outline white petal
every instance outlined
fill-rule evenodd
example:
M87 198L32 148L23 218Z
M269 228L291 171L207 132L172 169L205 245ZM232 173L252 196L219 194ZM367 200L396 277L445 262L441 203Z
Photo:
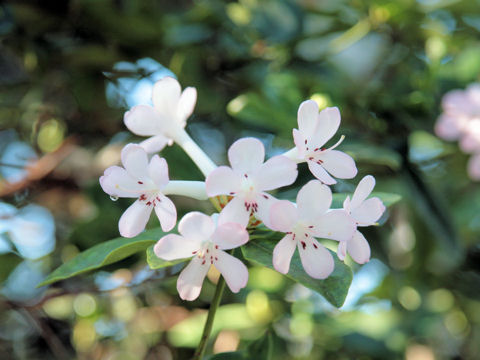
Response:
M197 98L197 90L193 87L188 87L184 89L181 95L178 103L177 114L179 120L183 123L182 126L185 126L185 122L187 118L191 115L195 106Z
M122 163L127 172L134 178L143 180L149 178L148 171L148 157L146 151L140 146L136 144L128 144L122 149L121 156Z
M161 134L159 135L153 136L145 140L138 144L146 151L146 152L150 154L158 152L162 150L168 143L169 146L171 142L172 141L163 135Z
M254 214L257 219L263 222L266 227L272 228L271 221L271 209L273 205L279 201L278 199L269 194L265 193L262 193L257 196L256 201L258 206L257 210Z
M363 264L369 261L371 252L370 247L367 241L363 235L358 231L356 231L353 237L348 242L347 246L347 250L350 255L354 261L360 264Z
M323 161L322 167L326 170L332 175L337 178L345 179L349 179L355 177L357 173L357 169L354 161L352 157L340 151L335 150L330 150L320 154L314 159Z
M292 184L297 177L298 173L296 163L284 156L276 156L263 163L254 177L254 181L258 191L268 191Z
M332 200L332 193L329 187L316 180L311 180L299 190L296 200L298 209L299 217L302 219L312 219L325 214L330 207Z
M263 163L265 155L264 144L256 138L246 137L248 138L243 138L236 141L232 144L228 151L228 155L229 161L233 170L240 175L249 174L257 171Z
M199 246L200 244L190 240L182 236L174 234L170 234L161 238L155 245L153 250L157 257L167 261L179 259L189 258L193 256L195 252L199 250Z
M273 230L282 232L286 233L291 232L298 219L298 213L297 209L294 204L287 200L281 200L272 205L270 212L270 225Z
M152 100L154 105L155 110L159 112L168 116L176 116L177 112L177 108L179 101L180 97L181 89L180 85L177 80L171 77L166 77L155 83L153 90L152 96ZM172 119L167 119L165 120L169 121Z
M374 225L382 215L385 211L385 207L382 201L378 198L374 197L369 199L365 201L357 208L352 210L351 213L352 218L358 223L358 226L367 226Z
M343 262L346 256L347 250L347 241L341 241L338 246L337 253L338 258Z
M321 147L330 139L331 139L338 129L340 124L340 113L337 107L330 107L321 111L318 117L318 123L314 133L311 134L309 138L309 142L307 145L310 150Z
M317 241L313 239L312 243L308 243L308 244L305 248L300 245L298 247L302 264L307 274L313 278L318 279L325 279L333 272L334 268L334 261L332 256L328 250L322 245L317 242Z
M111 166L105 170L104 175L100 177L99 181L103 191L112 196L121 197L133 198L137 198L142 192L142 186L139 184L137 179L132 177L125 169L118 166Z
M200 212L190 212L183 217L179 222L178 229L179 233L190 240L200 243L203 241L210 239L215 230L215 225L211 217L204 214Z
M212 241L220 247L220 249L227 250L238 247L244 244L248 241L249 237L248 233L245 228L245 227L237 223L225 223L220 225L219 225L213 234Z
M178 278L177 283L177 289L181 298L185 300L191 301L196 299L200 294L204 279L210 267L210 262L206 263L202 265L203 260L196 255L189 264L183 269Z
M156 201L155 211L158 218L160 222L161 227L164 232L167 232L173 229L176 223L177 219L177 215L176 208L173 202L167 197L159 193L157 197L162 201Z
M439 137L449 141L457 140L461 135L464 128L466 124L466 118L462 116L454 116L446 114L442 114L437 120L434 128L435 134Z
M206 190L209 197L220 195L228 195L232 192L236 192L240 190L241 184L241 179L238 174L234 173L232 169L226 166L220 166L214 170L207 176L206 181Z
M131 110L127 111L124 116L124 122L127 128L133 133L137 135L144 136L149 136L156 135L162 133L161 122L161 118L160 114L155 111L152 107L145 105L139 105L131 108Z
M297 243L297 241L293 239L292 235L288 234L281 239L277 244L274 249L273 254L273 258L272 260L274 268L280 273L287 274L289 270L291 259L294 253Z
M299 130L295 129L293 129L292 134L293 132L293 137L295 145L297 149L299 159L304 159L306 154L306 148L305 141L306 139Z
M342 209L335 209L329 211L325 214L317 218L313 224L315 226L312 230L316 237L331 239L339 241L347 241L352 237L356 227L355 223L348 213Z
M319 113L319 108L317 103L313 100L306 100L300 104L297 115L297 119L300 132L305 136L308 137L313 134L317 126Z
M223 209L220 214L220 218L223 218L222 222L228 221L225 219L229 219L229 222L234 222L239 224L244 227L246 227L249 221L250 215L250 211L246 211L245 202L244 198L240 197L234 197Z
M241 261L234 257L223 251L217 251L216 254L217 258L214 263L216 267L225 279L226 282L232 292L237 293L241 289L245 287L248 281L248 269Z
M152 210L152 206L148 206L143 202L137 200L124 212L119 221L119 230L121 235L128 238L133 237L137 235L144 230L146 225L148 221Z
M325 184L330 185L336 184L336 180L332 178L322 166L313 161L307 161L307 162L309 169L314 176L319 180Z
M470 177L474 180L480 180L480 154L472 155L468 162L468 172Z
M168 184L169 180L168 164L164 158L160 158L158 155L154 155L150 161L148 166L148 170L149 176L160 190L164 188Z
M354 209L358 207L370 194L372 192L375 185L375 179L372 175L367 175L359 182L353 195L350 204L350 209Z

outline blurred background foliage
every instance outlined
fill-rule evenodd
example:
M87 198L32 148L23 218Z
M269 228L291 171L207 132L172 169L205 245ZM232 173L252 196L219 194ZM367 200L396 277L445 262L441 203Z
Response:
M133 105L148 102L153 82L166 75L175 75L184 86L195 86L200 96L187 130L219 165L226 162L225 149L239 136L257 136L266 144L268 156L292 147L291 129L296 126L296 112L300 102L311 97L322 106L339 106L342 116L341 132L348 136L341 147L355 157L360 173L355 180L341 181L333 188L338 192L351 192L362 175L373 174L377 179L377 190L400 194L404 199L390 210L382 227L364 231L372 246L373 260L361 267L347 260L356 273L345 305L338 311L316 294L267 269L253 266L247 288L235 295L228 294L218 312L210 351L215 353L249 347L267 331L273 344L273 359L480 359L480 186L466 177L466 157L456 146L436 139L432 132L442 94L480 79L480 0L250 0L144 1L110 0L16 1L0 4L0 193L2 197L0 223L0 358L5 359L188 359L194 352L218 274L211 273L197 302L181 302L175 291L175 282L180 266L154 271L147 268L143 253L84 276L39 289L34 286L54 268L95 244L118 236L117 222L128 201L113 202L99 188L98 178L106 167L118 162L121 146L138 140L123 127L122 114ZM177 146L164 150L172 179L201 179L201 174ZM213 211L207 203L176 198L179 215L192 210ZM298 186L311 177L301 165ZM38 165L24 169L28 160Z

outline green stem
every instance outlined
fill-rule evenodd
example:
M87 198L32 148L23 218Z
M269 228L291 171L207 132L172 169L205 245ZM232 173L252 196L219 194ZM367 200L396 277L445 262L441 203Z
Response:
M223 277L224 276L220 276L216 288L214 296L211 303L206 321L201 339L193 357L194 360L201 360L205 352L212 329L215 315L223 294L225 286L225 281Z

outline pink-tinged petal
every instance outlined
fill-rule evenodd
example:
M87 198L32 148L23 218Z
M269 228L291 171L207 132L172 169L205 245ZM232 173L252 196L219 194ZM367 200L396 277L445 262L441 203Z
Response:
M271 220L271 210L272 206L278 202L279 200L269 194L265 193L260 193L256 200L258 206L257 210L254 214L257 219L263 222L266 227L272 229Z
M183 122L182 126L185 126L185 121L193 112L197 99L197 90L193 87L188 87L184 89L181 95L178 103L177 114L179 120Z
M222 218L222 222L229 220L229 222L234 222L239 224L243 227L246 227L249 221L250 215L250 211L247 211L245 204L245 199L240 197L234 197L223 209L219 217Z
M357 169L354 161L352 157L343 152L335 150L330 150L320 154L314 159L323 161L322 165L323 168L336 178L349 179L355 177L357 173Z
M177 282L177 290L181 299L185 300L192 301L196 299L200 294L204 279L210 267L210 262L205 262L196 255L190 262L182 271L179 276Z
M314 176L319 180L325 184L330 185L336 184L336 180L332 178L324 168L319 164L314 161L307 161L307 162L309 169Z
M470 177L474 180L480 180L480 154L476 154L471 157L468 162L468 173Z
M319 108L317 103L313 100L306 100L300 104L297 115L297 119L300 132L307 137L312 134L313 134L317 126L319 114Z
M342 261L344 261L345 258L347 253L347 241L341 241L338 246L337 253L338 258Z
M291 232L298 219L298 213L297 209L294 204L287 200L280 200L271 206L270 215L270 225L273 230L282 232L286 233Z
M277 244L274 249L273 254L273 258L272 260L274 268L280 273L287 274L289 270L291 259L294 253L297 243L297 241L293 239L292 235L288 234L282 238Z
M463 136L461 137L459 145L462 150L467 153L476 153L480 152L480 120L476 119L470 121L468 125L465 129Z
M122 149L121 156L121 160L124 167L129 174L133 177L137 179L145 179L149 177L148 172L148 157L146 152L140 145L134 144L128 144Z
M214 170L207 176L206 181L206 191L209 197L220 195L229 195L233 192L239 191L241 187L241 179L238 174L234 173L232 169L226 166L220 166Z
M326 142L334 136L338 129L340 124L341 119L339 109L336 107L328 107L320 112L318 119L318 123L315 129L314 133L311 134L309 138L309 142L307 145L309 148L311 150L322 147Z
M461 135L466 122L464 117L460 116L453 116L446 114L442 114L437 120L434 130L436 135L441 138L445 140L450 141L457 140Z
M242 175L256 172L264 162L265 152L263 143L256 138L248 137L246 138L242 138L234 142L228 150L228 156L232 169L238 174Z
M329 187L316 180L311 180L301 188L297 195L296 199L299 216L299 218L305 220L319 217L327 212L332 202L332 193Z
M177 112L177 108L179 101L180 97L181 89L180 85L177 80L171 77L166 77L156 82L153 89L152 98L155 110L157 110L159 113L171 116L176 116ZM165 119L168 121L171 119Z
M299 130L295 129L293 129L292 134L293 132L293 137L295 145L297 149L299 159L304 159L306 154L306 147L305 142L306 138L305 137Z
M354 261L360 264L364 264L370 260L370 253L371 255L370 247L367 241L363 235L357 230L354 235L348 242L347 246L347 250L350 255Z
M262 165L254 177L254 181L259 191L267 191L276 189L285 186L287 186L293 183L297 177L298 173L296 163L288 158L282 155L271 158Z
M170 145L174 142L161 134L159 135L153 136L139 143L140 146L149 154L155 153L161 151L166 145Z
M343 203L343 209L349 213L350 213L351 209L351 201L350 196L347 196Z
M248 269L241 261L225 252L220 250L215 253L217 257L214 263L216 267L225 279L226 282L232 292L237 293L241 289L245 287L248 281Z
M361 205L362 202L366 200L373 190L375 186L375 179L372 175L367 175L359 182L355 190L350 203L350 209L354 209Z
M160 114L155 111L151 106L143 105L139 105L131 108L131 110L127 111L124 116L124 122L127 128L133 133L140 136L149 136L156 135L162 132L161 127L161 118Z
M468 113L468 109L470 108L470 102L465 94L464 90L460 90L456 89L458 90L453 90L445 94L442 99L442 106L445 111L450 114L464 114Z
M218 245L220 249L227 250L235 248L240 246L244 244L248 241L249 237L248 233L245 228L241 225L237 223L225 223L218 226L213 234L212 239L213 242Z
M382 201L378 198L374 197L367 200L361 203L361 205L351 211L351 217L356 221L358 226L367 226L374 225L382 215L386 209Z
M210 239L215 230L215 226L214 222L211 217L200 212L190 212L183 217L180 221L178 226L178 230L181 235L188 239L196 242L199 244L203 241Z
M356 227L355 223L348 213L342 209L335 209L329 211L325 214L317 218L313 224L312 233L317 237L330 239L340 241L347 241L352 237Z
M160 222L161 227L164 232L168 232L174 228L177 220L177 213L176 208L173 202L167 197L162 194L158 194L155 209L156 214ZM160 199L160 201L157 200Z
M150 161L148 166L148 170L149 176L160 190L164 188L168 184L169 180L168 164L164 158L160 158L158 155L154 155Z
M122 236L128 238L136 236L144 230L147 223L149 219L152 210L152 206L148 206L143 202L137 200L123 213L119 221L119 231Z
M307 274L313 278L318 279L325 279L333 272L334 268L334 261L333 257L327 249L323 245L319 244L316 240L312 239L314 241L306 243L305 249L304 247L300 245L298 247L300 253L300 257L303 267Z
M125 169L118 166L111 166L105 170L104 175L100 177L99 181L102 188L106 193L112 196L120 197L135 198L139 197L142 191L141 186L136 179L131 176Z
M174 234L170 234L161 238L155 245L153 250L157 257L167 261L192 257L195 252L199 250L199 244L184 237L179 235Z

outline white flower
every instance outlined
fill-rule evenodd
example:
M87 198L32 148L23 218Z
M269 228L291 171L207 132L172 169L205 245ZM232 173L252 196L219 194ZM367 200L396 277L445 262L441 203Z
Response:
M337 178L348 179L355 177L357 173L357 169L354 160L348 155L340 151L334 150L343 140L343 136L336 144L329 148L323 147L326 142L331 139L338 129L340 124L340 113L337 107L327 108L320 112L317 103L312 100L307 100L302 103L298 110L298 123L299 129L293 129L293 135L296 148L284 154L294 159L298 162L306 161L310 170L315 177L324 183L330 185L337 183L331 175Z
M256 138L242 138L233 143L228 151L228 156L231 167L223 166L217 168L206 178L206 188L208 196L227 195L234 197L223 210L229 218L234 219L239 223L247 225L251 213L264 222L268 222L268 217L269 208L275 199L265 192L292 184L297 176L297 166L293 161L284 156L275 156L264 163L265 152L263 144Z
M316 279L323 279L328 277L334 269L334 260L329 251L315 239L315 237L326 238L342 241L350 239L355 231L355 224L345 211L341 210L328 211L332 201L332 194L329 187L316 180L312 180L304 186L297 194L296 205L287 200L279 201L271 207L270 222L272 229L286 234L275 247L273 254L273 264L276 270L284 274L288 273L291 259L296 248L298 247L302 264L307 274Z
M216 219L216 214L211 217L199 212L190 212L183 217L178 226L178 230L181 235L170 234L161 238L154 247L154 252L158 257L167 261L193 257L191 261L180 274L177 283L177 289L181 298L185 300L194 300L199 296L204 279L211 265L215 266L225 279L232 292L237 292L246 286L248 279L248 271L246 267L241 261L224 251L238 247L248 242L248 234L244 227L238 223L226 222L221 213Z
M146 105L141 105L135 106L129 111L125 113L124 120L126 127L135 134L142 136L152 136L140 144L149 153L157 152L164 148L167 144L171 145L180 131L185 128L187 119L192 113L196 102L197 96L196 88L191 87L187 87L182 93L180 85L177 80L171 77L165 77L159 81L154 85L152 97L153 107Z
M385 207L383 203L379 198L375 197L367 199L375 185L375 180L373 176L369 175L363 178L359 183L351 199L348 196L343 203L344 208L355 222L357 226L362 227L374 225L385 211ZM356 230L352 238L340 242L338 252L338 257L344 261L347 251L354 261L360 264L368 262L370 258L370 248L368 243L364 236L357 230Z
M169 231L175 226L177 217L175 204L161 192L169 184L168 166L166 160L155 154L149 162L146 152L140 145L128 144L122 149L121 158L124 168L117 166L110 167L105 170L104 175L100 177L100 183L104 191L112 197L138 198L124 213L121 217L119 223L120 234L125 237L134 237L144 230L154 208L163 231Z

